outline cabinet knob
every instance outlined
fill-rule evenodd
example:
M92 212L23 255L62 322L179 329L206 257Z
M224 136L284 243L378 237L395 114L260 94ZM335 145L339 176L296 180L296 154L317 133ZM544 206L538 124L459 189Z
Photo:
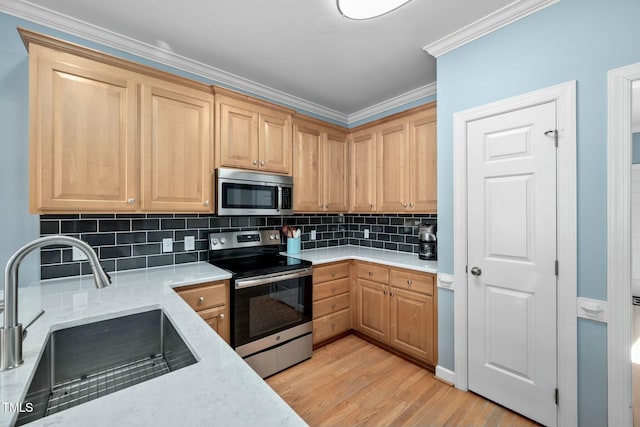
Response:
M409 205L412 209L414 207L414 203L410 203Z
M405 207L407 207L407 203L403 203L403 207L407 208Z
M407 280L407 284L410 286L412 285L412 280L408 279L410 280Z
M225 317L224 313L222 313L219 315L219 319L223 320Z
M335 309L336 305L334 302L332 305L332 310Z
M336 273L335 271L332 271L331 274L332 277L334 277Z
M205 301L205 299L202 295L200 298L199 296L199 302L201 303Z
M369 272L368 273L368 274L370 277L373 276L374 273L371 271Z
M333 287L331 289L333 294L334 292L335 294L336 289L337 288Z
M135 199L133 198L129 198L127 201L128 204L133 205L135 203Z
M332 330L335 330L336 325L337 324L333 323L331 325Z
M261 166L265 166L265 162L263 161L261 161L260 164Z
M209 206L209 200L205 200L203 203L204 206Z
M390 297L393 297L395 294L392 292L389 293Z
M383 295L387 296L385 295L387 295L387 291L385 290L383 290Z
M257 159L256 161L255 159L253 162L253 165L257 165L258 163Z

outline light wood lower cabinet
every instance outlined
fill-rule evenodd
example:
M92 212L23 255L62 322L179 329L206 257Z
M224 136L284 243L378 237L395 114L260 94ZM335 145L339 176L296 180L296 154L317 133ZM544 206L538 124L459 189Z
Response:
M437 365L437 300L435 292L434 275L402 269L388 267L375 264L358 262L356 266L356 285L355 330L372 338L394 349L433 366Z
M313 288L313 344L315 345L350 330L351 326L350 301L350 276L349 261L341 262L314 267L313 277L314 281Z
M213 282L181 287L175 289L179 296L184 299L190 307L194 309L207 324L218 333L218 335L228 343L230 342L230 323L229 312L230 304L229 300L230 284L229 280Z

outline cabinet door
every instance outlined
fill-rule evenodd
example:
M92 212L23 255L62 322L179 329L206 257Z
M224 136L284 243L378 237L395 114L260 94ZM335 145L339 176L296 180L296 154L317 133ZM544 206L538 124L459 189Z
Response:
M389 313L388 310L388 286L359 279L357 282L357 302L356 329L360 332L378 340L384 342L388 342Z
M212 118L213 96L209 93L157 80L149 80L142 84L142 155L141 170L142 208L146 211L183 212L211 212L214 207L212 189L213 164L212 159Z
M230 325L227 313L227 305L200 311L198 313L207 324L218 333L218 335L228 343L230 342Z
M433 298L434 297L390 287L390 325L389 344L398 349L430 363L434 363L434 340L435 336Z
M376 134L374 129L369 131L357 133L353 136L351 144L351 160L350 207L352 212L372 212L376 210Z
M378 145L378 162L377 185L378 195L377 199L378 205L378 211L387 212L397 212L409 210L409 170L407 125L403 123L389 125L381 129Z
M219 157L216 161L221 166L249 169L258 169L259 151L258 147L259 135L258 128L259 114L243 103L221 96L217 106L218 118L216 122L219 128L216 132L219 140L215 143L219 146Z
M292 153L291 120L290 116L273 114L260 113L259 118L259 169L266 171L291 175L291 157Z
M437 212L437 185L436 181L437 169L437 155L436 122L434 116L413 121L409 123L410 147L409 151L410 163L409 175L410 177L410 205L413 204L412 211L433 213Z
M136 157L137 111L137 89L134 74L100 63L33 45L30 56L31 212L73 211L77 212L96 211L118 212L135 210L137 197Z
M322 208L322 183L320 179L322 175L321 166L321 132L317 129L295 125L294 134L294 166L293 170L294 188L293 201L294 207L294 211L301 212L319 212Z
M324 157L322 178L324 181L324 210L331 212L346 212L348 208L347 176L348 158L348 146L345 135L335 135L327 132L324 139Z

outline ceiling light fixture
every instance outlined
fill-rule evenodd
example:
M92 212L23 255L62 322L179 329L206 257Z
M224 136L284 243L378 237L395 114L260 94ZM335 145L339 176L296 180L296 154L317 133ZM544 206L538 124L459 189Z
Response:
M336 0L338 11L347 18L357 20L362 20L374 18L388 13L396 9L409 2L411 0Z

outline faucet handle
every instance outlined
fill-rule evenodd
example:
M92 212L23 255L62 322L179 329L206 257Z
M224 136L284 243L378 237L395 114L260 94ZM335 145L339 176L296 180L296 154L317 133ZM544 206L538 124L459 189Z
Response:
M42 316L45 312L45 310L41 310L32 320L27 323L22 332L22 340L24 340L25 339L27 335L27 331L30 326Z

